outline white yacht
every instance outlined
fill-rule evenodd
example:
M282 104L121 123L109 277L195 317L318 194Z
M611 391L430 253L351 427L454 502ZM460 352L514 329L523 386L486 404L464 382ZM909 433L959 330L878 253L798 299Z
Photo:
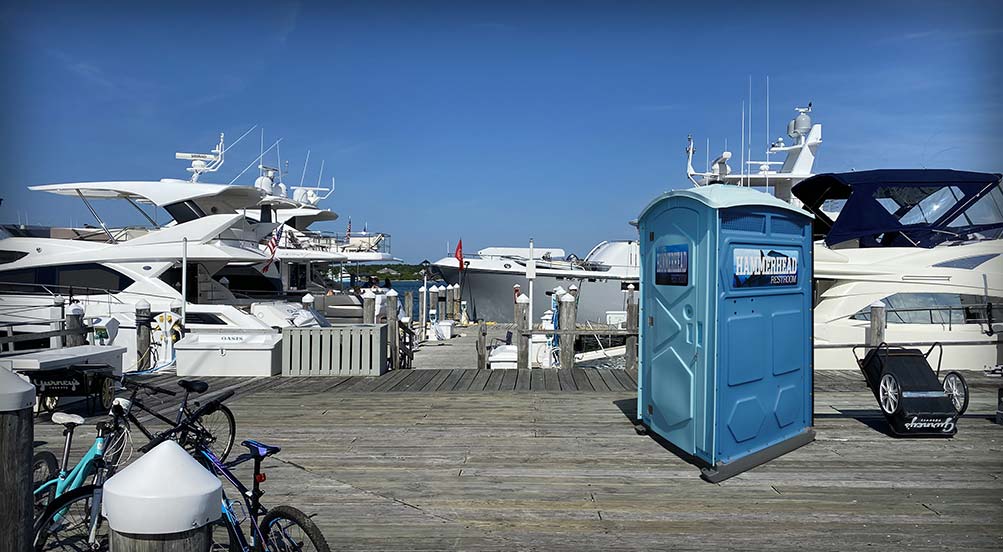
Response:
M934 342L943 344L943 369L982 369L1003 364L1003 241L1003 193L999 175L946 170L877 170L849 173L820 175L796 185L794 193L815 216L816 243L814 256L815 298L814 317L815 369L846 369L856 367L852 347L863 344L870 317L869 306L879 300L887 306L886 341L893 345L915 344L925 350ZM936 350L931 360L936 366L941 354Z
M638 244L636 240L600 242L584 259L571 258L563 259L564 251L558 248L536 249L537 278L534 284L533 319L537 320L552 305L548 293L558 286L566 288L573 284L579 287L578 318L583 321L607 322L607 313L622 313L625 308L625 289L631 284L638 286L639 264ZM822 125L811 122L811 103L806 108L796 108L797 116L788 123L788 134L794 143L785 146L782 138L773 143L767 153L767 161L747 161L746 166L757 168L754 172L745 170L733 173L727 162L733 157L731 151L725 151L710 164L706 172L697 172L692 165L694 150L692 135L687 144L687 177L696 186L725 183L766 188L783 200L797 202L790 192L792 186L811 176L815 159L822 140ZM491 247L479 251L477 255L464 258L465 266L461 276L456 258L446 257L434 263L435 268L449 284L461 284L462 293L472 317L501 322L511 322L514 317L513 285L520 284L522 293L528 292L528 281L525 277L529 248ZM786 155L784 161L769 161L769 155Z
M639 243L635 240L603 241L596 245L583 260L573 256L564 257L564 250L556 248L534 248L532 255L536 261L536 273L533 296L533 319L539 319L551 306L550 293L559 286L567 289L574 284L579 290L578 320L606 323L606 312L619 312L625 309L625 291L628 285L638 286ZM447 257L434 262L435 269L448 284L460 284L470 317L499 322L512 322L514 317L514 301L513 286L519 284L522 293L528 293L530 283L526 278L527 263L531 254L529 249L502 247L481 249L477 255L464 257L464 270L460 272L457 258Z

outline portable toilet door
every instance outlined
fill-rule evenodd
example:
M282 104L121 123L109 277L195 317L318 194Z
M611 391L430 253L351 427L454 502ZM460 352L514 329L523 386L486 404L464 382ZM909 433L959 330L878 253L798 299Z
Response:
M640 222L642 266L656 268L641 271L640 278L642 319L638 323L642 334L640 359L646 368L639 376L638 419L684 451L712 464L714 456L712 430L707 423L706 411L713 403L708 401L714 387L714 373L708 366L707 341L714 325L709 316L714 304L713 285L693 281L717 272L713 226L716 222L712 211L692 199L680 198L651 212Z

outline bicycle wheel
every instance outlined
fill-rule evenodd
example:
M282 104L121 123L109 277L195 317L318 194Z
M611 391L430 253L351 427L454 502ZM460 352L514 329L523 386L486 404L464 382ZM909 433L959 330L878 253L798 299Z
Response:
M87 551L108 549L108 527L100 515L101 505L94 500L100 500L101 487L87 485L62 494L49 504L41 517L35 521L34 551ZM92 525L96 525L95 530L95 542L89 542Z
M58 476L58 463L54 454L48 451L42 451L34 454L32 461L32 473L33 491L37 490L41 485L54 479ZM44 513L46 507L55 497L55 484L48 486L44 491L34 494L34 518L37 519Z
M298 509L288 506L279 506L268 511L260 523L260 531L264 538L264 551L269 552L330 552L329 546L318 528L309 517Z
M219 405L218 409L211 413L203 416L197 421L196 426L207 437L203 444L217 456L221 462L225 460L232 449L235 437L235 419L231 411L224 405Z

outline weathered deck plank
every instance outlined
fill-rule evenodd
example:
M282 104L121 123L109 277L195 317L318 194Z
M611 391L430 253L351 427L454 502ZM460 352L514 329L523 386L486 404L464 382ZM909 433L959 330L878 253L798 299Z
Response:
M310 513L335 550L539 550L782 549L999 550L1003 544L1003 459L1003 428L989 421L995 409L995 382L973 375L971 407L954 439L895 439L885 435L874 398L854 373L816 376L815 410L818 441L716 486L700 481L697 469L633 429L634 391L596 392L584 370L579 375L588 390L578 389L573 370L541 371L545 385L516 392L517 371L434 370L422 375L403 374L338 381L332 378L209 379L212 394L232 387L237 395L228 402L237 419L237 440L252 438L283 447L281 454L265 460L267 505L290 504ZM59 453L62 430L42 415L35 426L39 447ZM74 460L90 445L98 417L90 417L74 438ZM624 388L623 373L593 373L608 387L611 376ZM173 378L158 376L159 385L170 387ZM556 378L561 392L554 392L547 377ZM410 391L385 391L403 383ZM512 383L505 392L497 390L507 378Z

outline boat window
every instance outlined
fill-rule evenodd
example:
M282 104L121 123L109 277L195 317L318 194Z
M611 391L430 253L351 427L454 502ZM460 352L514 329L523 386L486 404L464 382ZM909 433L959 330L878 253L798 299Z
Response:
M983 255L979 255L959 258L935 264L934 267L959 268L972 270L990 260L999 256L999 254L987 254Z
M0 273L0 281L7 283L14 283L35 284L39 286L51 286L57 289L77 290L81 292L88 290L113 291L121 291L130 286L134 281L121 273L99 264L93 263L84 264L42 267L4 272Z
M27 252L18 251L14 251L0 250L0 264L4 264L13 262L27 256Z
M882 299L888 309L886 315L888 323L925 324L968 324L985 322L988 302L992 304L993 320L1003 320L1003 298L990 296L947 293L897 293ZM865 307L850 318L856 320L870 320L870 307Z
M963 227L979 225L993 225L1003 223L1003 189L997 184L993 189L956 217L947 225L950 227Z
M218 325L226 325L226 322L217 315L210 313L206 313L186 312L185 315L186 323L191 324Z
M180 224L206 216L206 214L197 204L192 201L185 201L164 206L164 210L176 221Z
M882 187L877 189L874 194L875 200L880 204L891 214L897 218L902 225L908 225L934 222L959 201L964 195L961 189L955 186L925 186L923 187Z

